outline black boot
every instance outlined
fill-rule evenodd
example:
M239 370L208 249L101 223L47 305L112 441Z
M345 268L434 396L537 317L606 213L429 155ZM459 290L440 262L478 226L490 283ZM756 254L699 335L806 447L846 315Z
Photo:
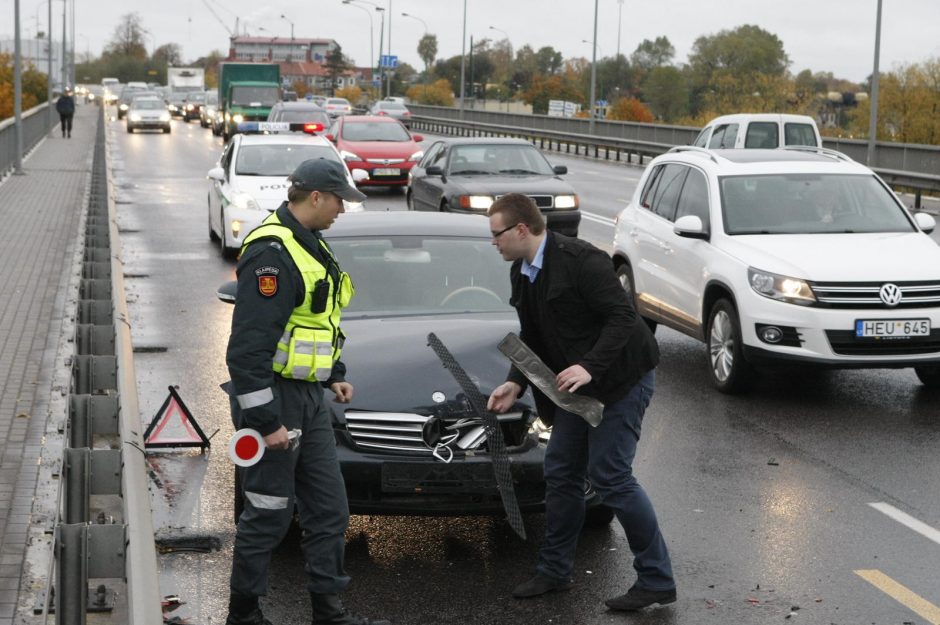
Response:
M224 625L273 625L268 619L264 618L258 602L258 597L253 596L241 595L232 593L230 596L228 616Z
M372 619L361 617L350 612L345 607L337 594L321 594L311 593L312 611L313 616L312 625L391 625L390 621L382 619Z

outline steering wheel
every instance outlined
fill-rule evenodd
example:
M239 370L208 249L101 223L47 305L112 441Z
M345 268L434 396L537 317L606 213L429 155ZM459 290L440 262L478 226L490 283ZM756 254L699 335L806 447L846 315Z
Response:
M479 286L465 286L456 289L445 296L440 302L440 306L446 306L455 299L469 293L478 293L494 299L501 304L503 303L502 298L495 292L487 288Z

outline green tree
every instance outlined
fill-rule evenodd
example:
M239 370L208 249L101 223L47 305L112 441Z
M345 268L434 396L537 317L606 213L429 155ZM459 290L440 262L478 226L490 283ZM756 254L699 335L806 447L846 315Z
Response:
M157 65L171 66L183 65L181 49L178 43L168 43L160 46L155 50L151 58Z
M428 77L430 73L430 67L437 55L438 49L438 44L436 35L430 34L425 34L419 41L417 48L418 53L425 65L425 73Z
M664 36L660 36L653 41L646 39L641 42L631 56L630 61L633 66L647 72L656 67L670 64L675 54L675 49L670 42L668 38Z
M351 67L351 65L345 55L343 54L341 46L338 45L327 54L324 66L330 79L330 95L334 94L338 77Z
M689 92L685 77L679 69L672 66L665 65L656 67L650 70L643 83L643 91L644 99L655 116L660 120L671 123L689 114Z

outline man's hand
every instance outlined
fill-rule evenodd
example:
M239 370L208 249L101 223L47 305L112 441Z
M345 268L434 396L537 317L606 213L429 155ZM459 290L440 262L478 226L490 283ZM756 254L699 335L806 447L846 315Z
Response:
M558 390L563 391L573 392L582 386L589 383L593 378L586 369L580 365L572 365L556 375L556 382Z
M279 429L272 433L263 437L266 448L272 450L283 450L288 449L290 442L287 429L282 425Z
M497 413L506 413L518 397L522 389L518 383L511 381L507 381L493 390L493 391L487 402L487 410Z
M329 386L334 393L335 395L334 402L345 404L350 402L353 396L353 386L347 382L335 382Z

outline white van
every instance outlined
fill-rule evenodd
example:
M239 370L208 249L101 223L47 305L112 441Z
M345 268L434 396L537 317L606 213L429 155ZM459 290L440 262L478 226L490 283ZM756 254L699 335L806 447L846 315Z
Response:
M714 149L746 148L769 149L790 145L804 145L822 147L822 141L815 121L810 116L786 114L736 114L718 117L710 121L695 139L693 146Z

